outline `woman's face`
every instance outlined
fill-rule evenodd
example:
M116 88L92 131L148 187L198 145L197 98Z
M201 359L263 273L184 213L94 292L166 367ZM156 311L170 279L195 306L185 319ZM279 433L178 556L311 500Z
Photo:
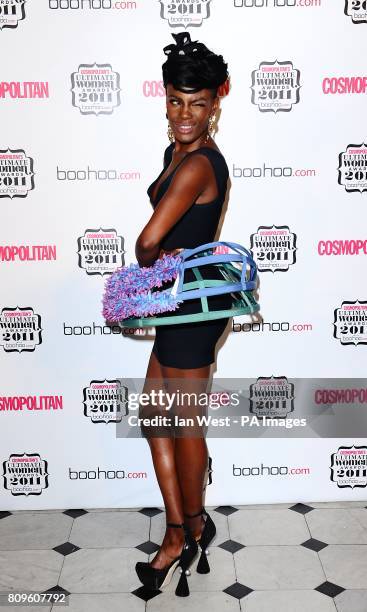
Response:
M218 104L218 98L213 98L211 89L203 89L195 93L185 93L176 89L169 83L166 90L166 103L168 119L174 134L175 139L185 144L189 144L199 139L202 135L207 133L209 116L217 110Z

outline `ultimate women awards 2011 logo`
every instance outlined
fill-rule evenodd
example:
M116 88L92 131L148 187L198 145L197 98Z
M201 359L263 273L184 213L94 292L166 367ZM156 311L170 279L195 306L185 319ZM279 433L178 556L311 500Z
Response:
M367 191L367 145L363 143L359 144L349 144L345 150L339 154L338 181L339 184L344 186L347 192L362 192Z
M4 307L0 314L0 345L4 348L5 352L33 352L38 344L42 344L42 337L41 316L33 311L32 307L17 307L16 308Z
M25 198L28 194L28 192L34 189L34 184L33 159L27 156L24 150L20 149L9 149L0 150L0 198L10 197L8 198L18 197Z
M341 345L352 345L367 344L367 301L357 301L343 301L341 306L334 310L334 337L340 340Z
M78 238L78 254L79 258L78 263L79 267L85 269L88 275L99 275L112 274L116 268L125 265L124 256L125 252L124 247L124 237L117 235L116 229L100 229L87 229L84 235Z
M365 488L367 485L367 446L356 446L354 445L349 447L345 446L340 446L336 452L331 455L330 476L330 480L336 483L339 488Z
M98 115L103 114L112 114L114 108L120 105L120 76L118 72L113 71L111 64L95 64L79 64L78 71L71 74L72 92L72 105L78 108L83 115L90 114Z
M249 391L250 391L249 398L250 405L249 412L259 417L280 418L286 418L288 414L294 411L294 384L289 382L285 376L276 377L272 376L270 377L258 377L256 383L250 384Z
M210 4L211 0L159 0L161 7L161 17L166 20L171 27L190 27L201 26L202 22L210 16Z
M39 453L24 453L22 454L11 454L8 460L3 461L3 468L4 488L9 491L15 496L26 495L40 495L44 489L48 487L48 462L40 457Z
M345 0L345 6L344 11L345 15L350 16L354 24L358 24L367 23L367 0Z
M83 389L83 394L84 416L91 420L92 423L117 423L121 422L122 418L128 415L128 388L124 385L122 385L120 379L108 380L92 380L89 386Z
M292 110L293 105L299 103L300 77L300 71L293 67L293 63L289 61L280 62L276 61L272 62L265 61L260 63L259 68L252 72L252 96L251 100L254 105L257 105L261 112L276 112L281 111L288 112Z
M26 0L0 0L0 31L4 28L10 28L14 29L18 26L18 22L25 18L25 4Z
M289 266L296 263L296 241L297 237L295 233L291 232L288 226L274 226L259 226L257 232L250 235L250 250L256 262L257 266L259 272L275 271L285 272L289 270Z

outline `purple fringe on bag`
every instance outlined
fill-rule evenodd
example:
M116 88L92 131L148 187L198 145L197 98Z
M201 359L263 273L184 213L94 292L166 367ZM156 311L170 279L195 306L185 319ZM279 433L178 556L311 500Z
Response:
M162 287L163 282L171 281L176 278L182 261L181 255L165 255L156 261L151 267L141 267L137 264L132 264L117 269L106 281L104 294L102 299L103 307L102 314L107 321L116 322L131 317L140 317L149 316L169 311L175 310L182 301L171 295L170 290L159 292L149 293L150 289Z

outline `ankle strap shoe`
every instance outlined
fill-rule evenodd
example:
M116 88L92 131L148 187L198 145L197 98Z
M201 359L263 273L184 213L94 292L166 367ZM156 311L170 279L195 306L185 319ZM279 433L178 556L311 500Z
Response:
M135 568L137 574L141 582L147 589L156 591L163 590L170 583L173 574L177 567L180 567L181 575L175 591L176 596L186 596L190 595L187 577L190 573L189 567L198 552L198 544L191 534L185 523L179 524L167 522L167 527L182 528L185 534L183 547L180 555L174 559L167 567L160 569L154 568L147 562L137 562Z
M210 516L206 511L204 507L197 513L190 515L185 513L184 516L188 518L193 518L201 515L205 516L205 525L200 538L196 540L201 549L201 553L197 567L197 572L201 574L205 574L210 572L210 568L207 557L209 553L208 547L210 543L213 539L216 534L216 527L213 521Z

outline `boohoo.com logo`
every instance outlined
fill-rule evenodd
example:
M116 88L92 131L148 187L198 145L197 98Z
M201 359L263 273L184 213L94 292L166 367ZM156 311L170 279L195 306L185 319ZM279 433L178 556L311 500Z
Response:
M98 230L90 229L86 229L84 236L78 237L78 254L79 258L78 263L79 267L85 269L88 275L99 275L111 274L117 267L125 266L124 257L125 251L123 245L124 240L122 236L118 236L115 229L105 229L99 228Z
M292 109L293 105L299 102L300 76L300 71L294 68L291 61L279 62L277 60L274 62L261 62L258 69L252 71L252 96L251 100L254 105L257 105L261 112L276 112L281 111L288 112Z
M321 6L321 0L234 0L234 7L237 8L279 8L283 9L286 7L316 7Z
M83 64L79 65L77 72L72 73L71 77L72 89L72 104L79 109L82 114L112 114L114 108L120 105L120 76L118 72L113 71L110 64Z
M7 461L3 461L3 466L4 488L16 496L25 495L40 495L43 489L48 488L48 465L46 460L42 459L38 453L24 453L22 454L12 454Z
M20 149L12 150L8 148L7 150L0 150L0 198L9 197L19 197L23 198L27 196L29 191L34 190L34 184L33 159L27 156L24 150Z
M0 314L0 346L3 346L5 352L30 352L34 351L36 346L42 343L41 315L34 313L33 308L29 307L22 308L16 307L17 308L4 307Z
M339 153L338 181L339 185L344 185L346 192L362 192L367 191L367 145L363 143L359 145L351 144L347 146L346 151Z
M289 266L296 262L296 234L290 231L289 226L260 226L256 233L251 234L250 239L250 250L257 264L258 272L276 271L285 272L289 270Z
M367 485L367 447L363 446L353 446L349 447L345 446L340 446L337 451L331 455L330 480L337 483L338 488L365 488Z
M114 1L110 0L49 0L49 8L55 10L59 9L64 10L70 9L75 10L82 9L97 10L106 10L117 9L122 10L137 9L137 4L135 0L118 0Z
M334 337L340 340L342 345L350 345L367 344L367 301L357 301L343 301L342 305L334 310Z
M210 4L211 0L160 0L161 8L161 17L167 20L171 27L191 27L200 26L204 20L210 16Z
M367 23L367 0L345 0L345 6L344 11L345 15L350 16L354 24Z
M15 28L18 26L18 22L25 18L25 0L0 0L0 30L4 28Z

